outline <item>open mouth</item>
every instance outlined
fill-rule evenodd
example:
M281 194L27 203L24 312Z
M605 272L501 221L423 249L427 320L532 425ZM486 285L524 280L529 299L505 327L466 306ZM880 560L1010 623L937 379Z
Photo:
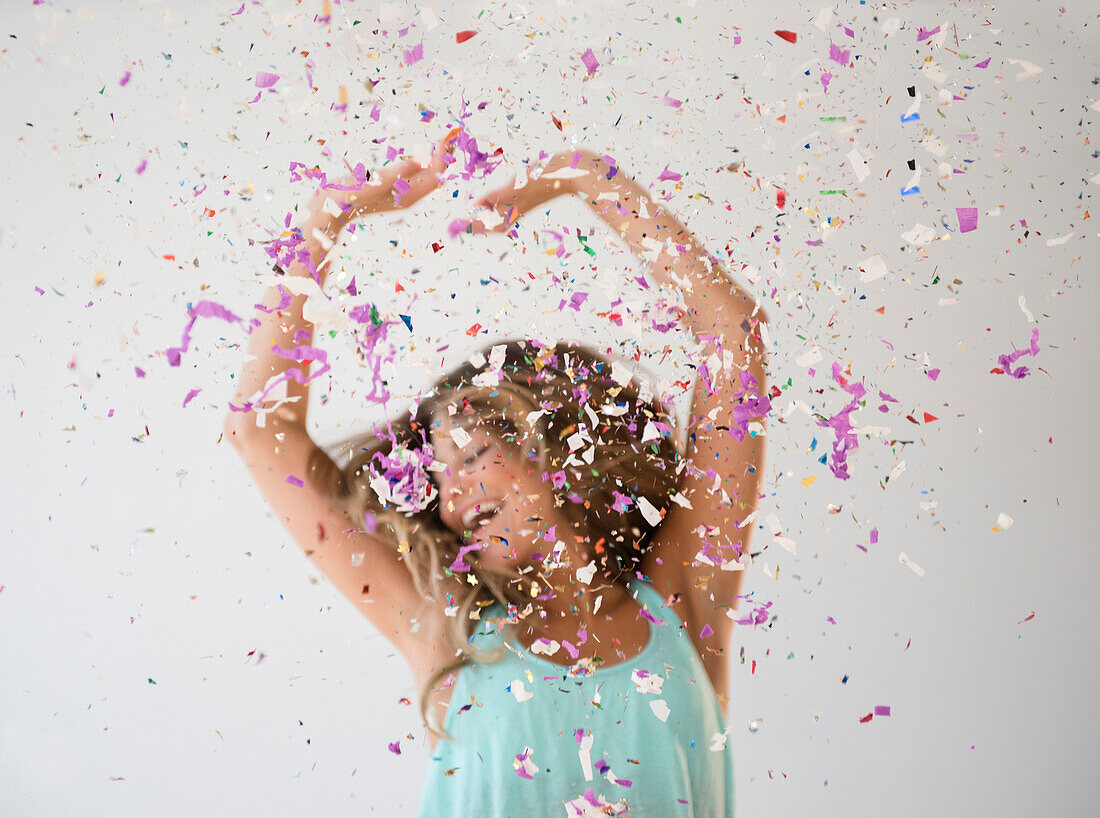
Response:
M464 530L468 531L473 535L477 534L496 516L500 513L503 503L499 502L478 503L464 512L461 521Z

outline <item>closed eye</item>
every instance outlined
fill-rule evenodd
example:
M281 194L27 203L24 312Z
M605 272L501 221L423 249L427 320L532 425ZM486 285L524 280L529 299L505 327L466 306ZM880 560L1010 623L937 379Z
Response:
M471 455L464 460L464 465L468 466L474 463L489 450L489 446L485 446Z

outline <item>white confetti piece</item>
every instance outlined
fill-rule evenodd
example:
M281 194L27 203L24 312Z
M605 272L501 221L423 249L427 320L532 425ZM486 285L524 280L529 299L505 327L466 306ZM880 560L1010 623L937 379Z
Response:
M644 670L634 669L631 677L636 686L637 691L644 694L661 694L664 677L652 674Z
M576 574L578 581L585 585L589 585L596 571L596 564L593 559L588 565L577 569Z
M899 563L906 566L920 577L925 576L925 571L919 566L911 561L905 553L901 552L899 555Z
M619 361L612 361L612 367L611 378L617 385L624 386L631 381L632 373L629 368Z
M1015 79L1020 80L1039 75L1043 72L1042 68L1028 61L1024 60L1009 59L1008 62L1021 67L1024 70L1016 75Z
M641 496L637 498L637 502L639 509L648 523L652 526L658 525L662 519L660 512L644 497Z
M855 147L846 155L847 160L852 166L858 181L861 182L865 180L869 174L866 160Z
M901 238L911 244L919 246L930 243L934 240L936 235L933 228L917 223L911 230L905 233L901 234Z
M591 749L593 744L594 736L591 734L582 737L578 754L584 776L586 781L593 781L593 776L591 762Z
M656 717L663 722L667 721L671 711L665 701L660 699L650 702L650 707Z
M865 283L879 278L888 273L887 267L880 254L874 254L861 262L859 266L860 274L860 280Z
M470 435L465 430L460 427L450 430L450 436L457 447L461 449L468 445L472 439Z
M1019 295L1018 302L1019 306L1029 323L1034 323L1035 320L1033 315L1026 305L1026 301L1024 295Z
M801 367L808 367L821 361L823 356L820 350L814 343L809 348L795 359L797 365Z
M1013 519L1003 512L999 512L997 519L997 525L1000 529L1005 530L1011 528L1014 523Z
M537 655L553 656L561 647L560 643L555 640L549 640L543 637L536 640L531 647L531 651Z
M512 681L509 687L518 702L522 703L533 698L533 692L527 691L524 684L521 680L517 679Z

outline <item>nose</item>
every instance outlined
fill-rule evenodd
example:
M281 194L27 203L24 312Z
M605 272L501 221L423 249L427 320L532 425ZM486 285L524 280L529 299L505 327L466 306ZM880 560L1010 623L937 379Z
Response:
M465 476L461 470L453 468L447 468L444 472L438 475L440 494L444 504L455 497L464 493L463 482L463 477Z

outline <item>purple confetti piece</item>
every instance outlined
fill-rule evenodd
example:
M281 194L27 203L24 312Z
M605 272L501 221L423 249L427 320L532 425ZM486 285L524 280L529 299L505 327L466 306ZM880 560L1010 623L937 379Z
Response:
M658 177L658 181L665 181L667 180L678 181L682 179L682 174L670 171L667 165Z
M918 30L917 42L921 42L939 33L941 29L939 25L930 30L920 27Z
M270 88L276 84L281 79L280 75L275 74L263 71L258 71L254 80L255 87L263 89Z
M388 750L396 755L401 755L399 740L387 744Z
M997 360L998 365L1004 369L1005 373L1016 379L1022 379L1031 371L1025 366L1021 366L1015 370L1012 369L1012 365L1019 357L1027 355L1036 357L1040 350L1038 343L1039 330L1037 326L1032 333L1030 347L1008 354L1000 355Z
M403 65L410 66L422 60L424 56L423 44L421 43L409 50L403 50Z
M304 483L301 479L293 475L288 474L285 480L286 483L293 485L297 487L303 487Z
M581 58L589 76L595 73L600 64L597 60L592 50L588 49L584 53Z
M712 636L714 632L709 623L703 625L703 627L700 633L700 638L706 638Z
M182 404L183 408L187 406L189 402L201 392L201 389L191 389L187 394Z
M848 66L851 50L849 49L840 49L836 44L830 43L829 55L829 59L843 66Z
M874 715L877 716L887 716L887 717L891 715L891 707L878 705L874 707Z
M122 76L119 81L119 86L123 87L127 86L130 81L132 75L130 71L126 71Z
M977 208L957 208L956 209L960 232L965 233L975 230L977 226L978 216L978 212Z
M988 67L990 63L991 58L987 58L981 62L975 64L975 68L983 69Z
M218 318L233 323L241 324L241 319L223 306L211 301L203 300L194 305L189 311L190 320L183 331L180 347L167 348L166 353L170 366L176 367L180 365L181 354L188 351L191 338L190 333L196 321L200 318Z

